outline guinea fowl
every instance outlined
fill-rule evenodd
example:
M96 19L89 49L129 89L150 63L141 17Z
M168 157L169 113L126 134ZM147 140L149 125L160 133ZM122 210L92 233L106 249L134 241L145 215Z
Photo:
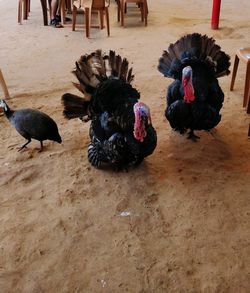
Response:
M168 47L168 51L164 51L159 61L158 69L165 77L169 77L175 79L173 83L168 87L167 96L167 107L165 111L165 115L173 129L183 134L190 128L189 137L195 141L199 137L194 134L194 130L209 130L215 127L221 120L220 110L223 104L224 98L223 92L219 85L217 78L229 74L230 58L225 52L221 51L220 46L216 45L214 39L197 33L185 35L173 44Z
M10 109L5 100L0 100L0 107L3 108L5 114L8 119L18 132L21 135L28 140L24 145L19 148L19 152L28 145L31 141L31 139L35 139L39 141L41 146L40 151L44 150L43 149L43 140L51 140L60 143L62 142L61 138L59 134L57 125L55 121L46 114L40 111L33 109L20 109L15 111Z
M142 162L145 157L153 153L157 143L157 139L156 132L152 125L151 121L150 110L145 104L139 101L140 95L138 91L130 85L133 79L132 70L129 66L127 59L123 59L113 51L110 51L108 55L104 55L101 50L97 50L89 55L81 56L80 60L76 63L76 68L73 72L77 78L79 82L73 84L84 94L83 98L67 93L62 96L62 102L64 106L64 115L67 119L78 118L84 121L91 120L89 133L91 141L88 150L88 160L94 167L99 167L105 163L115 166L115 168L120 169L138 165Z

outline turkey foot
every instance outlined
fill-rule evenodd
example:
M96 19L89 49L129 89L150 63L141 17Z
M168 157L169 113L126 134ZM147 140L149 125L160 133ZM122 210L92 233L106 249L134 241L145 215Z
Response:
M192 141L197 142L198 139L200 139L200 137L196 135L195 135L193 130L189 130L191 131L188 133L188 135L187 139L191 139Z

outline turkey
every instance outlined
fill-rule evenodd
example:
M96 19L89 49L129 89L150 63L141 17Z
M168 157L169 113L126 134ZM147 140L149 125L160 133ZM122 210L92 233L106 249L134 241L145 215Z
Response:
M108 55L103 54L100 49L88 55L81 56L80 60L76 63L76 67L73 72L79 82L73 84L85 95L82 97L67 93L62 96L62 101L64 108L64 116L68 119L79 118L85 122L91 120L89 134L91 142L88 149L88 159L91 164L96 167L102 166L106 163L111 165L118 169L139 165L145 157L151 155L156 147L157 141L157 137L156 132L152 125L150 111L147 105L139 101L140 95L138 91L132 87L131 83L134 77L132 70L129 66L127 59L123 59L113 51L110 50Z
M221 120L221 116L220 111L222 107L224 99L224 94L218 82L217 78L230 74L229 68L230 64L230 57L216 44L214 39L197 33L193 33L184 36L174 43L169 46L167 51L164 51L159 61L158 69L165 77L169 77L175 79L168 88L167 93L167 106L165 111L165 115L172 128L182 134L189 130L188 138L196 141L199 137L195 135L194 130L210 130L216 126Z
M6 116L10 122L15 128L19 134L23 136L28 141L24 145L20 147L18 151L20 151L28 145L31 141L31 139L35 139L39 141L41 146L40 153L43 149L43 140L51 140L59 143L63 142L59 134L57 125L55 121L50 117L46 114L40 111L33 109L26 108L28 109L11 110L7 104L5 100L0 100L0 107L3 108L4 112Z

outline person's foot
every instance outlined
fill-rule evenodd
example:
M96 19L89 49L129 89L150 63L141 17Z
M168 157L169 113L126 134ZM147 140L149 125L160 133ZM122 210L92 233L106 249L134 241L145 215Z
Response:
M63 28L63 26L57 18L53 18L55 19L51 19L50 24L50 26L52 26L56 28Z
M60 23L61 21L61 15L56 15L55 17ZM67 22L71 21L71 18L67 17L65 17L65 22Z

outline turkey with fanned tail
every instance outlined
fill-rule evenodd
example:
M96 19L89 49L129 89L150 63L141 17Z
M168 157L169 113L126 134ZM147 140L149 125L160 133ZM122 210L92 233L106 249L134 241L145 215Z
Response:
M100 50L96 51L88 55L81 56L80 60L76 62L76 67L73 72L80 83L73 83L77 89L82 92L84 96L82 97L67 93L62 96L62 101L64 108L63 114L68 119L79 118L84 122L91 120L89 133L91 142L88 148L88 159L91 164L96 167L101 167L106 163L115 167L115 169L122 169L131 166L136 166L140 164L144 158L152 154L156 147L157 143L157 135L151 121L150 111L147 105L139 101L140 97L139 93L131 84L134 76L126 58L122 58L113 51L106 55Z
M186 35L168 47L168 50L163 52L162 56L159 61L158 69L165 77L169 77L174 79L173 83L168 87L167 94L167 106L165 111L165 115L171 126L175 130L183 134L189 129L190 131L188 137L195 141L199 137L194 134L194 130L209 130L213 128L220 122L221 118L220 111L224 101L224 94L218 82L217 78L229 74L230 57L215 43L215 39L196 33Z

